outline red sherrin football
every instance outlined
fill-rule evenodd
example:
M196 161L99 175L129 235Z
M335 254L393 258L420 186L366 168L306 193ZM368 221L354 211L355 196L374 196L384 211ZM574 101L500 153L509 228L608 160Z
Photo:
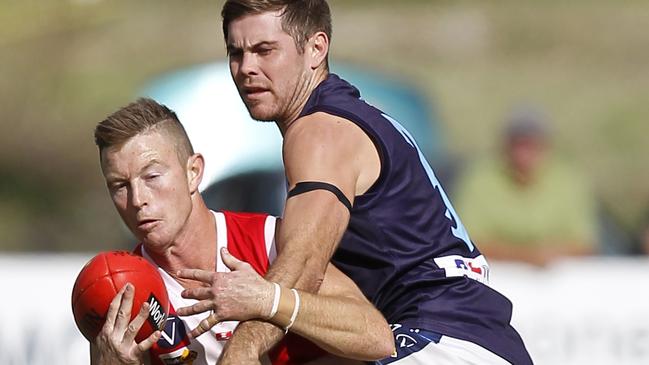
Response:
M127 283L131 283L135 289L134 301L131 311L131 319L135 318L144 302L148 302L150 306L149 315L135 338L138 343L146 338L156 330L163 329L169 310L169 301L165 285L156 268L145 259L126 251L108 251L100 253L91 259L83 268L76 279L72 293L72 308L76 324L86 339L93 341L101 330L105 321L109 305L119 290Z

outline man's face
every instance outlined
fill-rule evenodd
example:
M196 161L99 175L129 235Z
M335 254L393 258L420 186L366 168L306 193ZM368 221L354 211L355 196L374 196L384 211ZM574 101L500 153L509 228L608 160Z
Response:
M516 174L521 175L527 178L531 178L542 163L544 158L546 149L545 142L542 138L533 136L523 136L519 137L513 137L508 141L507 150L507 154L510 165Z
M170 244L183 229L192 208L190 188L188 181L188 168L179 161L174 145L164 133L153 131L137 135L121 145L109 147L102 151L102 169L111 198L122 219L139 241L152 248L163 248Z
M299 52L292 37L282 29L280 16L278 12L269 12L260 14L243 16L229 23L227 44L231 74L241 97L253 118L258 120L271 121L280 120L286 117L296 109L297 100L307 77L309 69L306 62L304 52Z

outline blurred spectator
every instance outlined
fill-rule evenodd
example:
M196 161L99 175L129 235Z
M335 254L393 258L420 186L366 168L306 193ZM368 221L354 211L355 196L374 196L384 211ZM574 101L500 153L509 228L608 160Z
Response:
M459 213L472 238L479 246L488 259L499 260L522 261L542 266L560 257L586 255L594 253L596 244L596 203L588 185L582 177L572 169L554 158L551 153L550 133L543 112L527 107L516 110L509 115L503 137L501 157L476 163L460 179L455 199Z

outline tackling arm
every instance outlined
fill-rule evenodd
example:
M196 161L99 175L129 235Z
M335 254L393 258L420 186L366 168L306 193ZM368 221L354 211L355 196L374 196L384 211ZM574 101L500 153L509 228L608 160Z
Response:
M332 354L343 357L361 360L378 360L389 356L394 350L394 341L392 333L383 315L365 298L360 290L353 281L334 266L329 264L326 271L324 280L317 295L306 292L299 291L301 305L291 331L314 342L323 349Z
M230 254L226 249L222 249L221 256L230 273L217 273L194 269L182 270L180 276L202 281L210 286L183 290L182 297L203 300L190 307L177 309L178 314L189 315L201 312L208 308L212 310L211 318L217 321L232 320L264 319L281 327L289 328L293 332L315 343L332 354L360 360L375 360L384 358L390 355L394 349L392 333L385 319L363 295L359 288L351 280L330 263L327 267L324 280L317 295L303 291L296 291L276 285L264 279L247 263L239 260ZM209 328L209 320L207 319L198 326L203 329ZM201 335L193 331L191 335Z
M354 196L365 191L377 178L380 165L375 147L362 130L351 122L322 113L317 113L302 118L294 123L285 134L283 155L286 175L291 188L301 181L319 181L335 185L353 203ZM327 264L331 258L349 222L349 211L332 192L321 190L315 190L289 198L285 207L283 223L278 233L278 256L266 275L266 279L288 288L295 288L312 293L317 292L322 281ZM283 336L283 330L266 322L250 321L239 325L223 354L223 363L237 363L236 354L255 352L257 356L269 350ZM369 174L364 171L372 162L374 169Z

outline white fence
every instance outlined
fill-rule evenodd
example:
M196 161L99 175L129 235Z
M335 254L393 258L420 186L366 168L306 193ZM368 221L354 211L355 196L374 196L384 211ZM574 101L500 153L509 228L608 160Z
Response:
M514 303L514 323L526 342L536 364L541 365L649 364L649 259L616 259L601 258L592 260L564 261L544 270L522 265L492 262L491 285L507 295ZM91 255L0 255L0 364L61 365L88 364L88 344L76 329L71 312L70 298L72 285L78 272Z

